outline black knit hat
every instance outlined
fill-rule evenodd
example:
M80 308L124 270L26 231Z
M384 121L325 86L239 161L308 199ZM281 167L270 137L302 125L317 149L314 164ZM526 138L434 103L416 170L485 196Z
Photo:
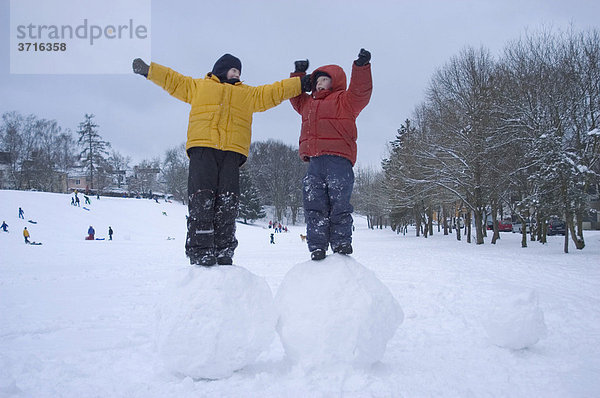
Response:
M236 57L230 54L225 54L219 58L214 65L212 72L212 74L218 77L222 82L226 80L227 76L227 72L232 68L235 68L239 70L241 75L242 68L241 61Z

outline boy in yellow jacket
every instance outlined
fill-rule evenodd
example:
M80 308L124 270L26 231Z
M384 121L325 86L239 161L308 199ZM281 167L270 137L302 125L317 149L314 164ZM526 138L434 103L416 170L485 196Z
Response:
M25 227L23 231L23 234L26 245L30 243L29 239L30 237L29 230L28 232L27 227Z
M240 80L242 65L238 58L230 54L224 54L214 65L212 71L202 79L185 76L157 63L147 64L139 58L133 61L133 71L160 86L173 96L191 105L187 135L186 149L189 159L188 189L189 201L188 231L186 242L186 252L191 264L207 266L232 264L233 253L238 244L235 235L235 219L237 215L239 202L239 167L247 160L251 139L251 126L253 113L267 110L290 98L310 89L310 78L289 78L271 84L254 87L243 84Z

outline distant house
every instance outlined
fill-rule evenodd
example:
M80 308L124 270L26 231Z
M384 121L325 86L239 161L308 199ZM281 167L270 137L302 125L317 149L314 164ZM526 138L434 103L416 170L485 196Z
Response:
M71 192L75 190L84 191L91 186L86 170L79 168L74 168L69 171L67 179L67 184L66 191Z
M129 196L129 188L127 183L129 170L119 170L103 175L103 185L98 193L110 196ZM91 190L94 194L97 193L97 184L96 175L94 184L92 185L89 177L88 170L82 167L74 167L69 171L67 181L67 187L66 192L72 192L75 190L82 191ZM90 189L93 185L94 189Z

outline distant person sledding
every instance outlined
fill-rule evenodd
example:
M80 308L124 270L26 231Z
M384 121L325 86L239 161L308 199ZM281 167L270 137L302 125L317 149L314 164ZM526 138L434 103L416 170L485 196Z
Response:
M41 245L42 243L29 240L30 236L29 230L28 230L26 226L23 231L23 236L26 244L33 245Z
M5 221L4 220L0 228L3 230L1 231L8 232L8 223L7 225Z
M88 230L88 236L84 239L87 240L95 240L95 231L93 227L91 225Z

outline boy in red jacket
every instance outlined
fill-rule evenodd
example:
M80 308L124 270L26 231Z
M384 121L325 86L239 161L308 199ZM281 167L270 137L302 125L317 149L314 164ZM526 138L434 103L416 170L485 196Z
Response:
M357 130L355 121L361 111L369 102L372 90L372 82L370 60L372 54L361 48L358 59L353 62L350 84L346 90L346 76L342 68L336 65L329 65L318 68L311 73L312 87L312 96L304 93L290 100L293 107L303 117L299 145L299 153L301 158L309 163L306 176L303 181L303 201L307 230L307 241L312 260L321 260L325 258L327 249L330 244L334 253L352 254L352 216L353 208L350 202L354 181L353 165L356 161L357 150L356 146ZM295 71L290 76L304 76L308 67L308 60L295 61Z

